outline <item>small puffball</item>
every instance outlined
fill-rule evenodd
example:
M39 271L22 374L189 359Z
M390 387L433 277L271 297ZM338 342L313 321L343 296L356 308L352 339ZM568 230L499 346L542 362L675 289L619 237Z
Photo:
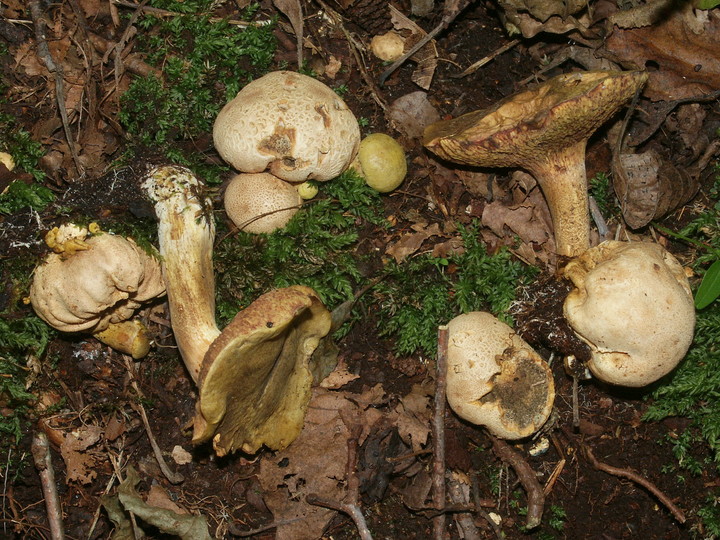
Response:
M384 61L393 62L402 56L404 52L405 41L399 34L393 31L390 31L385 34L374 36L371 42L370 47L373 54L378 58Z
M350 167L365 179L367 184L378 192L386 193L394 190L402 183L407 173L407 164L404 149L395 139L383 133L373 133L364 138L361 142L357 156Z
M298 210L302 202L301 198L295 186L280 179L269 173L256 173L252 174L240 174L234 177L226 188L224 199L224 204L227 215L240 230L255 234L264 233L270 233L285 226Z
M304 182L296 186L298 193L302 199L307 200L311 199L315 197L319 191L317 185L309 182Z

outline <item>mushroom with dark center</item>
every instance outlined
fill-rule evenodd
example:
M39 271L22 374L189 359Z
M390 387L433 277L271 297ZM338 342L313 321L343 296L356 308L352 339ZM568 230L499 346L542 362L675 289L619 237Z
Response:
M545 196L552 218L558 255L573 257L589 248L589 220L587 182L585 170L585 151L588 138L641 89L647 79L647 74L642 72L611 72L597 71L565 74L555 77L532 89L510 96L489 109L469 113L456 118L435 123L426 128L423 141L426 147L442 158L469 165L483 167L517 167L525 169L535 177Z
M200 389L193 440L198 443L212 438L216 454L221 455L240 449L252 453L263 445L279 450L290 444L300 432L309 399L312 380L310 359L321 338L329 332L331 323L330 314L312 289L298 285L267 292L244 310L221 332L215 321L215 284L212 260L214 228L209 202L202 193L203 186L189 170L180 167L166 166L152 169L142 185L155 206L163 274L167 289L171 322L178 348L190 374Z

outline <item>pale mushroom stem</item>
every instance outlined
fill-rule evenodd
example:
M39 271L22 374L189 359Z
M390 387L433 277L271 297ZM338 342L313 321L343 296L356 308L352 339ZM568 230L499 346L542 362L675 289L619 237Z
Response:
M197 384L203 359L207 350L220 333L215 320L215 284L212 259L214 232L214 223L206 211L208 206L202 198L200 183L190 171L180 167L164 166L152 171L142 186L155 205L158 227L159 250L163 260L163 275L166 282L171 321L176 342L184 362L193 379Z
M558 152L550 154L542 161L530 164L525 164L525 168L534 175L547 201L552 219L557 253L562 256L573 257L580 255L590 247L590 224L585 159L586 140L583 140Z

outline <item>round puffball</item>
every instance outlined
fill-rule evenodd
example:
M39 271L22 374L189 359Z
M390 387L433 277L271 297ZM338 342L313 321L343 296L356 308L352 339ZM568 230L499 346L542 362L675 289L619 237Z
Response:
M386 193L394 190L401 184L407 173L407 165L405 153L402 147L394 138L382 133L374 133L364 138L361 142L357 157L351 165L366 181L369 186L381 193Z
M268 173L256 173L252 174L240 174L234 177L227 186L224 197L224 204L227 215L240 230L254 234L265 233L270 233L285 226L298 210L302 202L296 187Z

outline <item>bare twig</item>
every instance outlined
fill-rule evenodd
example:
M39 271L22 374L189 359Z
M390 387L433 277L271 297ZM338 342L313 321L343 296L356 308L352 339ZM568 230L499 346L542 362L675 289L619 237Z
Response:
M171 471L163 457L162 452L153 435L145 409L140 402L131 405L131 407L140 414L142 420L150 443L154 454L160 468L165 477L173 484L177 484L184 481L184 475ZM129 355L123 355L127 370L130 377L131 383L139 398L143 397L135 378Z
M589 447L583 445L582 448L585 456L595 468L602 471L615 476L626 478L643 487L654 495L671 513L679 523L685 523L686 518L683 512L661 491L651 482L630 469L618 468L599 461L598 461Z
M510 465L515 471L519 480L526 492L528 501L526 524L527 529L532 529L540 525L544 507L544 498L543 489L538 481L535 473L522 456L505 442L489 434L488 434L492 442L494 452L502 461Z
M436 376L436 384L433 422L432 426L433 448L433 471L432 482L433 500L435 507L442 510L445 506L446 487L445 480L445 439L444 435L445 425L444 421L446 394L446 372L448 341L448 328L445 324L438 328L438 342ZM442 540L444 536L446 516L442 513L433 518L433 527L435 540Z
M70 128L65 102L64 76L62 65L56 64L49 50L45 34L47 27L39 0L34 0L29 3L30 12L33 20L38 55L45 65L50 73L54 75L56 100L63 127L65 137L78 173L81 177L84 173L84 168L81 163L74 143Z
M439 24L392 64L382 73L379 79L380 85L383 85L389 76L423 47L448 27L460 13L469 3L469 1L463 0L445 0L443 16Z
M64 535L62 516L62 510L59 499L55 482L54 471L51 460L48 438L43 431L36 431L33 437L31 449L35 466L40 476L50 530L52 540L64 540Z
M486 64L493 60L498 56L508 51L520 43L520 39L515 39L498 48L494 51L480 60L471 65L462 72L451 76L451 78L462 78L473 73Z
M228 529L229 534L240 537L250 537L284 525L290 524L301 520L303 518L297 517L276 521L250 530L244 530L237 528L237 526L231 523Z
M306 503L313 505L320 506L345 513L352 518L356 526L361 539L364 540L373 540L364 517L360 509L356 504L344 503L339 503L335 501L321 497L314 493L306 495Z

